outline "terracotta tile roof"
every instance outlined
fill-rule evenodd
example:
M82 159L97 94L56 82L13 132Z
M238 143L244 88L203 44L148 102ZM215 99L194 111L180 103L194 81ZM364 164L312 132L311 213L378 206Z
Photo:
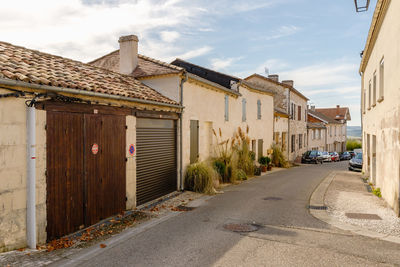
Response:
M132 73L132 77L139 78L149 76L171 74L177 74L183 71L183 69L174 65L164 62L139 54L138 57L138 66ZM88 64L107 69L117 72L119 72L119 50L110 53L100 58L94 60L88 63Z
M333 119L327 116L326 115L315 110L314 111L310 109L307 110L308 114L309 115L310 115L319 119L328 123L331 123L336 124L340 123L340 122Z
M342 107L338 106L335 108L320 108L316 109L316 111L325 115L326 116L336 120L351 120L349 109L348 107Z
M0 42L0 78L5 78L13 80L17 80L34 84L42 84L57 87L69 88L120 96L144 100L149 100L164 103L178 105L176 102L164 96L130 76L121 74L69 59L33 50L3 42Z

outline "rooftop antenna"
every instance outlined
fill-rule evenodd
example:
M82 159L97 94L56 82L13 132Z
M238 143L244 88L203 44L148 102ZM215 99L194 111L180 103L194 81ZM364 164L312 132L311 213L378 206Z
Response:
M370 2L370 0L354 0L355 5L356 9L356 12L364 12L368 11L369 6Z
M266 66L264 69L265 74L268 76L269 74L269 70Z

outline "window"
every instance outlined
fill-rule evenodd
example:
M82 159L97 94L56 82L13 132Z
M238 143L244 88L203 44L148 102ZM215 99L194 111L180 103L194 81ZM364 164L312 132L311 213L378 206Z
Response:
M246 99L243 98L242 101L242 121L245 122L246 120Z
M291 135L291 152L294 152L295 150L295 135Z
M307 133L305 133L304 136L304 147L306 147L307 143L307 139L306 141L307 137Z
M319 131L317 128L315 131L315 139L319 139Z
M337 134L337 126L335 124L335 137Z
M321 132L321 138L324 138L324 131L326 130L322 129Z
M227 95L225 95L225 121L229 121L229 96Z
M312 132L311 139L314 140L315 138L315 129L312 129L311 134Z
M291 119L294 120L296 119L296 105L293 103L291 103Z
M301 134L298 135L299 141L299 149L303 148L302 147L302 141L303 135Z
M376 72L374 72L373 77L373 103L372 101L373 105L371 106L375 106L376 104Z
M384 59L382 59L380 63L379 74L379 97L378 102L381 102L384 98Z
M301 106L298 106L298 120L301 121Z
M305 122L307 122L307 111L306 109L304 113L305 117Z
M332 127L334 126L330 126L329 128L330 132L330 136L332 137Z
M257 100L257 119L259 119L260 121L261 117L261 101L259 100Z
M369 82L368 97L368 110L372 109L371 108L371 79Z

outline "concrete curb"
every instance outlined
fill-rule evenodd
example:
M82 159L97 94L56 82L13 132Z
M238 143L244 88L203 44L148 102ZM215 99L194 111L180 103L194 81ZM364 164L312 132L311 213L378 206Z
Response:
M400 237L380 233L365 229L361 227L349 224L342 222L335 218L329 215L326 210L318 210L310 209L309 211L311 215L320 220L324 222L342 230L349 231L355 234L390 242L400 244ZM329 186L332 182L336 175L336 172L332 172L320 183L314 191L310 199L309 206L325 206L325 195Z

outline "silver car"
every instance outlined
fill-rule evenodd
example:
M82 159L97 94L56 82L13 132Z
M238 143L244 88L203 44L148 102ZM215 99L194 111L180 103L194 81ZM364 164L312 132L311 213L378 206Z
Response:
M322 151L323 162L330 162L332 161L331 154L330 156L329 152L325 151L323 153Z

